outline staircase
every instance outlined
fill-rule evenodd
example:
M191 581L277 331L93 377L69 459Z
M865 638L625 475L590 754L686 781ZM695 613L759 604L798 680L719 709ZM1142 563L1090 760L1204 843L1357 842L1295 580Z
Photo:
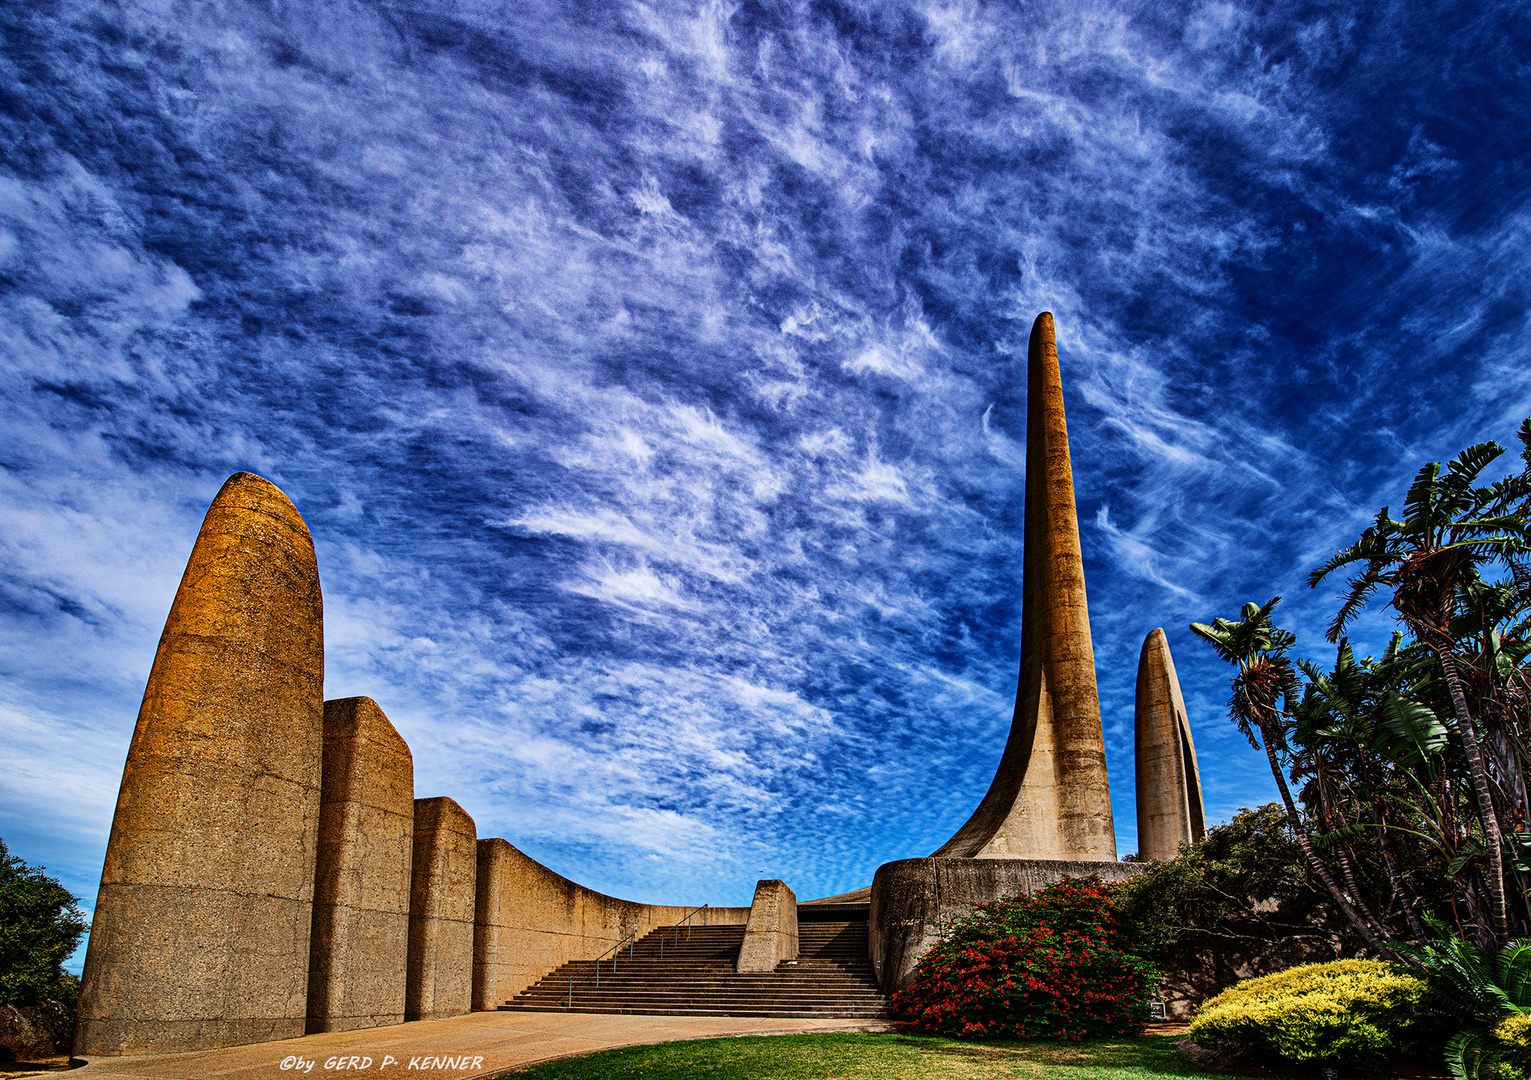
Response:
M598 988L589 960L569 961L499 1008L508 1011L523 1011L813 1018L886 1018L887 1003L868 961L867 926L864 914L834 911L830 920L799 922L799 959L782 963L771 973L740 974L733 971L745 930L743 926L707 926L681 930L678 945L672 928L654 931L634 944L631 960L625 948L612 972L610 958L602 962ZM667 934L660 957L659 934Z

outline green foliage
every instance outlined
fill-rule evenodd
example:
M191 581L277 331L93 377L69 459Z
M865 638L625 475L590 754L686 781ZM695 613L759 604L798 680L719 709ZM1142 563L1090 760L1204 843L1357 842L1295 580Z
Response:
M1427 631L1444 629L1452 613L1458 576L1485 560L1521 555L1531 549L1531 519L1524 513L1531 486L1531 417L1521 430L1526 469L1492 485L1477 485L1480 473L1504 453L1504 448L1492 440L1467 448L1444 468L1436 461L1421 467L1405 497L1405 519L1394 520L1385 506L1359 539L1309 574L1310 587L1338 569L1360 563L1363 567L1350 581L1329 631L1330 641L1337 641L1346 626L1381 587L1393 590L1393 606L1406 621Z
M1112 1035L1141 1033L1149 1015L1148 994L1161 975L1150 963L1124 950L1125 941L1114 914L1114 890L1097 879L1068 879L1031 894L978 905L950 928L945 938L922 957L911 984L892 998L893 1013L909 1031L962 1037L1077 1040Z
M1531 1069L1531 1013L1516 1013L1506 1016L1498 1021L1491 1030L1491 1034L1502 1049L1506 1061L1524 1072Z
M41 1000L56 1000L72 1006L78 995L78 979L63 970L61 963L73 953L88 926L75 898L40 867L32 867L11 855L0 839L0 1005L32 1005Z
M1418 1015L1427 990L1425 982L1398 965L1376 961L1346 960L1301 966L1277 974L1243 981L1200 1006L1191 1024L1191 1038L1204 1045L1228 1042L1278 1055L1291 1062L1383 1063L1417 1052L1424 1030Z
M1279 747L1283 741L1280 727L1276 723L1278 702L1295 688L1296 677L1287 653L1297 640L1292 633L1276 627L1270 614L1282 598L1277 595L1262 606L1251 603L1244 604L1239 621L1218 618L1211 624L1191 623L1190 630L1212 646L1220 658L1240 669L1232 681L1233 693L1228 704L1229 716L1254 747L1260 748L1259 738Z
M1337 647L1332 667L1288 656L1296 638L1271 620L1277 601L1243 606L1242 618L1190 625L1235 671L1228 718L1265 754L1310 871L1376 956L1393 958L1397 941L1427 942L1426 913L1449 914L1457 931L1488 949L1531 932L1531 815L1526 778L1531 772L1531 423L1529 418L1520 429L1522 469L1489 483L1483 474L1505 451L1493 441L1469 447L1453 460L1421 467L1405 495L1401 519L1384 507L1361 536L1312 572L1307 583L1314 588L1342 569L1350 572L1328 632ZM1341 634L1375 596L1387 598L1399 628L1381 657L1359 657Z
M1510 941L1495 954L1486 954L1471 942L1452 936L1422 947L1401 946L1399 951L1424 972L1427 985L1426 1005L1458 1029L1445 1045L1446 1062L1456 1080L1499 1077L1507 1071L1519 1078L1531 1064L1531 940Z
M1171 860L1148 862L1143 872L1117 888L1115 914L1129 950L1157 960L1190 930L1222 931L1256 918L1255 905L1279 910L1285 918L1302 918L1322 897L1307 884L1305 861L1280 805L1271 802L1256 809L1241 809L1228 824L1211 828L1203 841Z

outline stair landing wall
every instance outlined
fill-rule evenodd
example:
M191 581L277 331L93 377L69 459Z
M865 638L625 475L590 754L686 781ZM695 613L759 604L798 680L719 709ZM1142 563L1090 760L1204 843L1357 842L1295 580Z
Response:
M689 907L639 904L607 896L570 881L522 853L507 841L498 838L479 841L475 920L472 1007L475 1011L492 1010L568 961L597 957L626 936L636 923L640 938L655 928L676 924L693 909ZM746 925L750 907L710 908L695 913L691 925Z

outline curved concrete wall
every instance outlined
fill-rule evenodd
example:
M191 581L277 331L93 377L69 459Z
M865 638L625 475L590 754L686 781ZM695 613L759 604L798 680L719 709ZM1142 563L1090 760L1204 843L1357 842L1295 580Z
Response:
M869 917L869 950L882 987L890 994L907 986L921 957L941 938L943 927L956 917L966 914L973 904L1029 893L1068 877L1098 876L1107 882L1123 881L1142 871L1142 864L1075 860L931 858L898 860L880 866L873 879Z
M640 937L653 929L674 924L691 912L692 907L641 904L610 897L575 883L530 858L502 838L479 840L472 999L474 1010L491 1010L568 961L595 958L626 936L636 924ZM691 925L746 925L751 908L706 908L695 915Z

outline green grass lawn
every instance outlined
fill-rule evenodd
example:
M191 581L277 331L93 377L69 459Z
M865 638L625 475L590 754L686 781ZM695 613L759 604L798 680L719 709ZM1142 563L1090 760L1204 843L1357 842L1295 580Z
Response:
M981 1080L1048 1075L1048 1080L1125 1080L1203 1078L1214 1074L1187 1060L1172 1046L1178 1036L1152 1036L1072 1044L1032 1042L974 1042L900 1035L826 1034L709 1039L624 1048L549 1062L505 1075L516 1080L844 1080Z

